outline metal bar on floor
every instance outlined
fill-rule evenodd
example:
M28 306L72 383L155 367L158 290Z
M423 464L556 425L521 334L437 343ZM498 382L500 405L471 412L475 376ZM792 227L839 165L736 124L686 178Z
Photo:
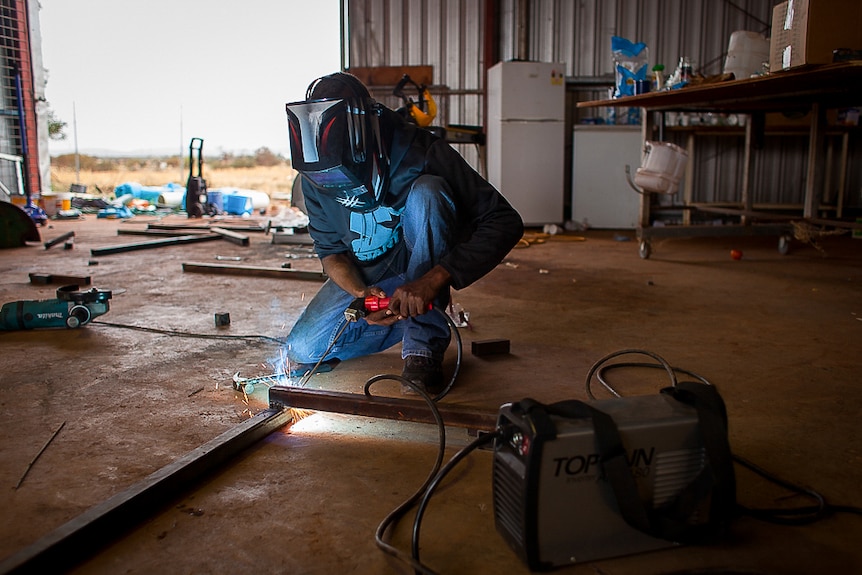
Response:
M213 233L209 234L199 234L179 236L168 238L153 240L130 244L119 245L101 248L95 248L91 249L91 256L102 256L139 250L150 249L182 244L221 240L223 236Z
M292 416L288 410L267 409L152 474L140 482L86 511L0 563L0 574L64 572L86 559L118 536L163 507L165 503L174 498L197 480L254 443L291 421Z
M268 389L270 407L293 408L314 410L422 423L434 423L435 419L428 405L423 400L410 400L406 399L291 387L275 386ZM445 425L479 431L492 431L496 428L498 409L490 411L480 408L451 404L437 403L436 405Z
M198 262L183 262L182 267L184 272L235 275L259 277L324 281L329 277L323 272L300 270L285 268L279 268L221 264Z

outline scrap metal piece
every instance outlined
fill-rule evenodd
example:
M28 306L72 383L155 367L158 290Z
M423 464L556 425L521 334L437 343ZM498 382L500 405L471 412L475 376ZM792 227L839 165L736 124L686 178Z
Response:
M479 357L492 355L509 354L510 352L510 339L486 339L488 340L473 341L472 344L471 351L473 355Z
M249 446L292 421L294 416L288 410L268 409L247 420L150 475L140 482L106 500L59 527L29 546L0 562L0 574L66 572L132 527L162 508L167 502L176 498L179 493Z
M423 401L406 399L291 387L275 386L269 388L269 403L271 408L285 408L306 409L421 423L436 423L434 417L427 404ZM481 431L493 431L496 427L498 409L488 411L480 408L451 404L437 403L436 407L440 413L445 425Z
M184 272L188 272L266 277L289 279L299 279L325 281L328 277L322 272L316 272L292 269L234 265L196 262L184 262L182 265Z
M272 244L285 244L308 245L313 245L313 241L309 234L299 234L280 232L272 233Z
M149 223L147 229L178 230L176 229L208 230L212 227L209 223L195 224L182 224L160 223ZM241 224L234 224L224 221L220 221L218 227L229 230L247 232L264 232L266 228L262 225L257 225L245 223Z
M166 230L160 229L143 229L117 228L117 235L140 235L154 237L175 237L191 235L207 235L210 233L208 228L180 229L170 229Z
M241 246L249 246L250 243L249 236L221 227L211 227L210 230L224 237L224 239Z
M44 243L44 247L46 250L66 240L75 237L75 231L70 231Z
M202 242L206 241L221 240L223 236L214 233L208 234L199 234L179 236L169 238L159 239L130 244L119 245L102 248L95 248L91 250L91 256L101 256L131 251L149 249L181 244Z
M29 275L30 282L37 285L60 284L71 285L69 284L80 285L90 285L92 280L91 276L77 276L32 272Z

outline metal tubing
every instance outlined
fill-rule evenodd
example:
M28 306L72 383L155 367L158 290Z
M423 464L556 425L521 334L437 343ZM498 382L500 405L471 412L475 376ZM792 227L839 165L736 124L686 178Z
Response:
M217 227L211 227L210 230L222 236L227 240L241 246L248 246L250 242L248 236L225 228Z
M184 272L235 275L307 280L325 281L328 277L323 272L319 272L300 270L285 268L275 268L250 266L219 264L196 262L183 262L182 267Z
M435 420L428 406L424 401L319 390L305 389L293 387L274 386L268 389L270 407L307 409L422 423L434 423ZM498 413L473 407L436 403L437 408L441 415L445 425L482 431L493 431L496 427Z
M0 563L0 574L65 572L78 563L91 556L100 548L133 526L160 509L170 500L176 497L200 478L255 442L290 422L292 417L289 411L269 408L152 474L140 482L88 510Z
M148 241L138 243L91 249L91 256L101 256L132 251L156 248L189 243L195 243L208 241L221 240L223 236L213 233L209 234L203 234L187 235Z

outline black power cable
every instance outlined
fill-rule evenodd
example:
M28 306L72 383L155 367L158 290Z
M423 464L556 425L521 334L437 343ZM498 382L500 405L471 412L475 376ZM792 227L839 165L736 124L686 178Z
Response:
M438 451L436 459L431 471L420 488L412 495L384 518L379 525L375 534L375 541L378 547L386 553L412 566L416 572L428 575L438 575L434 571L421 563L418 558L408 555L386 541L386 533L389 527L397 523L403 516L419 499L426 492L438 473L442 464L445 453L445 425L435 402L422 387L398 375L384 374L370 378L365 384L364 391L366 395L371 396L370 389L373 384L379 381L389 379L399 381L404 385L411 387L428 405L434 417L438 429L439 437Z
M156 328L109 322L98 320L94 320L89 323L91 324L134 330L172 336L204 339L223 340L261 340L268 341L283 345L284 341L273 337L262 335L229 335L203 334L186 332Z
M416 561L420 561L419 540L420 536L421 522L426 508L434 492L445 477L451 472L454 467L468 455L477 449L500 438L505 436L504 430L498 429L493 432L481 435L454 455L449 461L437 474L428 486L417 510L414 522L412 538L412 556Z

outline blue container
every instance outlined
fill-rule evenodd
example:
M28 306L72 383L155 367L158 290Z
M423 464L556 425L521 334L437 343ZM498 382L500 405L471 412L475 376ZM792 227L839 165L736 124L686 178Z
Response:
M217 213L224 213L225 209L223 199L223 195L221 191L207 191L207 202L213 206L217 209Z
M240 215L250 215L253 211L253 203L251 197L240 194L231 194L223 196L224 211L229 214Z

